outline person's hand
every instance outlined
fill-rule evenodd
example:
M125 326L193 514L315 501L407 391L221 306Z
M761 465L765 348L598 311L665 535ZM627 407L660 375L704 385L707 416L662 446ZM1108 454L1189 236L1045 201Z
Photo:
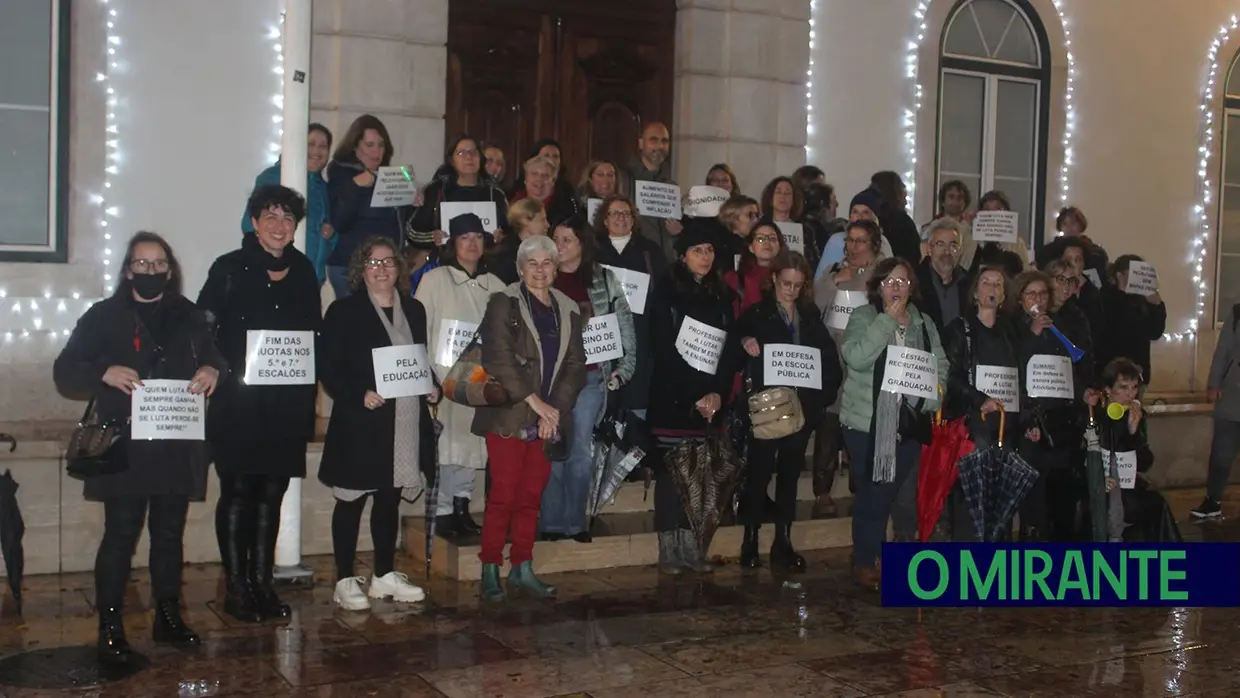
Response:
M203 394L210 398L217 386L219 376L219 372L216 368L209 366L201 366L190 381L189 390L192 394Z
M113 365L108 368L102 378L102 380L106 385L118 389L126 395L131 395L134 389L141 386L142 382L138 373L133 369L126 366L118 365Z
M377 409L385 404L385 400L376 391L367 391L364 396L363 401L364 406L369 410L373 410Z
M324 239L330 239L335 233L333 226L329 223L324 223L321 228L321 234Z
M1090 388L1085 391L1083 398L1084 402L1091 407L1095 407L1098 406L1102 396L1100 392L1094 388Z
M368 170L366 170L354 177L353 182L362 188L371 187L375 182L375 175Z
M557 430L557 427L552 425L548 420L539 418L537 429L538 438L544 440L552 438L555 434Z
M1117 480L1113 478L1108 477L1105 482L1106 484L1106 492L1110 492L1114 490L1119 484Z
M981 414L986 415L998 411L1002 411L1003 407L1001 401L994 398L988 398L981 407Z
M708 421L712 420L715 415L718 411L721 405L721 399L718 393L709 393L695 403L695 407L701 416Z
M679 235L683 229L682 223L678 220L670 219L666 221L666 229L672 236Z
M560 415L558 410L547 403L535 394L531 394L526 398L526 402L540 419L546 421L551 427L553 432L558 428Z
M440 401L442 396L439 387L433 387L431 392L427 396L428 403L432 405L437 405Z
M748 354L752 357L759 357L761 352L761 347L754 337L746 337L742 339L742 346L746 352Z
M897 321L902 323L908 319L907 299L903 298L896 298L891 301L884 310L885 313Z
M1035 443L1039 443L1041 436L1040 429L1036 427L1031 427L1025 432L1025 436L1028 441Z
M412 205L415 207L421 207L424 203L424 188L420 188L416 191L414 200Z
M1044 313L1041 313L1032 319L1031 330L1034 335L1040 336L1044 330L1054 325L1053 322L1050 317L1050 316Z
M1130 406L1128 416L1128 422L1130 433L1135 433L1143 416L1143 407L1139 400L1133 400Z
M1157 291L1145 297L1146 301L1150 304L1156 306L1162 303L1161 295Z
M435 230L431 232L434 246L442 246L447 238L447 234L441 230Z
M850 266L845 266L835 275L834 280L837 285L850 281L855 277L854 269Z
M1217 388L1207 388L1207 398L1208 402L1212 403L1216 402L1220 399L1221 395L1221 389Z

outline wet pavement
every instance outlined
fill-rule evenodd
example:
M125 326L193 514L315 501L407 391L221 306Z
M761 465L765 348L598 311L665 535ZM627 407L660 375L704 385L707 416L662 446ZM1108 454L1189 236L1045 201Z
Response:
M429 603L411 607L379 601L369 613L339 612L332 603L331 560L313 557L317 586L284 596L295 610L292 620L247 627L221 614L222 584L218 565L188 567L184 587L187 622L205 637L197 652L157 647L150 642L150 588L145 572L136 573L127 601L126 625L132 644L150 660L150 668L98 688L73 691L0 687L0 696L242 696L509 697L672 698L682 696L875 696L1240 696L1240 609L882 609L877 595L849 581L847 549L807 554L811 572L797 577L799 590L768 573L743 574L733 559L707 578L661 579L653 568L624 568L546 576L561 589L558 601L525 600L482 605L474 584L438 579L428 583ZM23 619L6 606L0 617L0 664L22 651L67 648L93 643L96 629L91 574L70 574L27 579ZM1188 509L1200 500L1200 490L1169 493L1187 540L1240 540L1240 488L1235 488L1223 508L1235 518L1203 525L1186 523ZM397 565L411 573L417 565L403 558Z

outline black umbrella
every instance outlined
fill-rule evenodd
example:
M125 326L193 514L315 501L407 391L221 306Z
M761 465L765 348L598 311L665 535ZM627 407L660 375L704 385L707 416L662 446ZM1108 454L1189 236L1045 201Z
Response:
M601 510L616 494L629 475L654 448L647 424L629 411L618 408L616 396L613 392L608 394L607 407L600 422L593 432L592 451L594 470L589 498L587 502L587 513L592 519L597 518Z
M430 410L435 443L431 450L435 455L430 467L423 471L425 482L425 552L426 578L429 582L431 575L431 563L433 550L438 499L438 474L439 470L438 455L438 442L444 427L437 417L438 405L431 405Z
M21 584L24 571L24 553L22 540L25 530L24 522L16 498L17 485L10 471L6 470L0 477L0 553L4 558L7 581L17 606L18 613L21 614Z
M1013 451L1003 449L1004 415L1000 410L1000 427L999 438L995 446L966 455L958 461L958 481L965 496L977 539L983 541L994 541L1002 539L1019 507L1036 482L1039 473Z
M713 537L733 499L733 495L740 484L745 470L745 462L735 453L726 437L710 432L704 437L686 438L670 450L665 457L665 464L675 485L702 556L706 558Z

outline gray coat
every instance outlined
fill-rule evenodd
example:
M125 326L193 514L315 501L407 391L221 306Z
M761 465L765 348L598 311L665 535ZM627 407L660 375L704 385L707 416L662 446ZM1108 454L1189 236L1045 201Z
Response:
M1214 405L1214 418L1223 420L1240 422L1240 355L1237 355L1237 349L1240 345L1237 341L1237 320L1234 307L1228 314L1219 335L1209 373L1208 388L1221 390L1221 395Z
M642 235L658 244L669 261L674 261L679 257L674 248L675 236L668 232L666 222L661 219L642 216L639 230ZM646 168L640 157L635 157L629 164L626 170L632 191L628 192L636 207L636 181L648 181L671 184L677 184L669 174L670 166L670 160L665 161L659 171L653 172Z

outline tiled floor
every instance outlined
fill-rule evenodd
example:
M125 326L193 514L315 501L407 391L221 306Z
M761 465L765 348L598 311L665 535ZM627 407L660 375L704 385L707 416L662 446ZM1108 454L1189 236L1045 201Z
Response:
M485 606L476 599L476 586L437 579L429 584L431 603L409 609L382 602L370 613L339 613L331 603L330 560L312 559L320 580L314 589L286 595L296 611L292 622L243 627L219 612L220 578L215 565L188 568L184 587L188 621L206 637L199 652L182 652L153 646L149 640L149 586L144 572L134 576L126 625L132 642L151 659L151 668L129 679L75 694L85 696L177 697L181 683L205 681L213 696L531 697L578 696L597 698L856 696L1240 696L1240 609L883 609L876 595L848 582L846 549L810 555L811 569L794 589L767 573L744 575L732 561L708 579L662 580L652 568L628 568L547 576L562 589L557 602L520 601ZM6 609L0 617L0 655L93 642L95 630L90 574L27 579L24 619ZM1236 490L1225 507L1238 519L1181 527L1189 540L1240 540L1240 492ZM1184 490L1170 495L1182 522L1201 492ZM0 687L0 696L19 698L68 693Z

